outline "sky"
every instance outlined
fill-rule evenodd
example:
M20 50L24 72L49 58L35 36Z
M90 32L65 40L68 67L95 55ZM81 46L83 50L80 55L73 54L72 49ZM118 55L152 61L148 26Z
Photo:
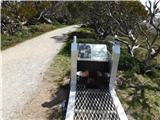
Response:
M145 5L146 0L140 0L143 5Z
M146 1L148 1L148 0L140 0L140 1L145 6L146 5ZM160 14L157 14L156 17L160 18ZM158 3L158 6L160 10L160 2ZM155 0L151 0L151 2L154 2ZM155 1L158 1L158 0ZM160 0L159 1L160 1Z
M140 0L140 1L144 6L145 4L145 2L149 0ZM154 2L155 0L151 0L151 2ZM158 5L160 8L160 1ZM159 0L156 0L157 1Z

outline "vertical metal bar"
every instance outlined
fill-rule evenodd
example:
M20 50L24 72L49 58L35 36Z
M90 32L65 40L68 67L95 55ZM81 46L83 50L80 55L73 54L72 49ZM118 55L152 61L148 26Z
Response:
M118 114L120 118L120 120L128 120L128 119L122 106L115 91L116 74L117 73L118 65L120 54L120 43L118 41L114 41L112 49L112 62L111 71L110 84L109 84L111 96L113 100L113 104L114 103Z
M65 120L73 120L74 118L74 113L75 103L76 89L77 75L76 76L77 70L77 61L78 53L77 44L76 40L77 42L77 38L78 37L74 36L74 40L72 44L71 45L71 75L70 90L69 99L68 103L66 116Z
M111 73L110 82L109 86L110 90L115 89L116 76L118 65L120 53L120 43L118 41L114 41L113 43L112 52L112 58Z
M77 74L77 62L78 52L77 48L77 44L76 40L77 42L77 38L78 37L74 36L74 40L71 46L71 90L75 90L74 91L76 90L76 85L77 77L76 72Z

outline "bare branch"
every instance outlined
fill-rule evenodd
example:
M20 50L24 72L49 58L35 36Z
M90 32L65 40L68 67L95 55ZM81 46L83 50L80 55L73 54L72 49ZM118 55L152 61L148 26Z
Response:
M151 60L154 58L159 54L160 54L160 46L159 46L155 53L151 56Z

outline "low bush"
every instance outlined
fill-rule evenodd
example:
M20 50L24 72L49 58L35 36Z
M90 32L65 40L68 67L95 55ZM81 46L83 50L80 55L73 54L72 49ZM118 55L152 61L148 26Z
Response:
M64 25L56 25L44 24L40 24L38 25L34 25L22 27L24 28L22 30L18 32L13 35L3 34L1 36L1 49L3 50L11 46L17 45L16 44L24 41L31 38L39 35L45 32L47 32L51 30L53 30L62 26Z
M94 38L95 40L96 36L95 34L92 30L88 29L79 28L78 30L69 34L69 39L70 39L74 38L72 37L76 35L78 39L79 38Z
M140 72L140 61L139 61L135 58L128 54L126 50L123 48L122 47L121 51L119 63L119 68L118 66L119 70L128 71L130 71L138 73Z
M33 25L29 26L29 32L33 33L38 32L42 32L49 31L56 28L56 26L47 24L41 24L39 25Z

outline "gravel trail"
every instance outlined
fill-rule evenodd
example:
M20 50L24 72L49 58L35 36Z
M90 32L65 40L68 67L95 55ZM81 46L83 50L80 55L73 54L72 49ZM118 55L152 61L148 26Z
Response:
M21 113L24 105L31 100L34 95L36 90L37 90L38 86L42 81L44 72L47 68L53 58L57 53L59 51L63 44L63 40L67 37L66 34L73 31L79 26L75 25L72 25L74 26L70 26L62 28L49 32L43 34L30 40L28 40L15 46L10 48L3 51L2 52L2 103L3 107L2 105L3 120L15 120L14 116Z

